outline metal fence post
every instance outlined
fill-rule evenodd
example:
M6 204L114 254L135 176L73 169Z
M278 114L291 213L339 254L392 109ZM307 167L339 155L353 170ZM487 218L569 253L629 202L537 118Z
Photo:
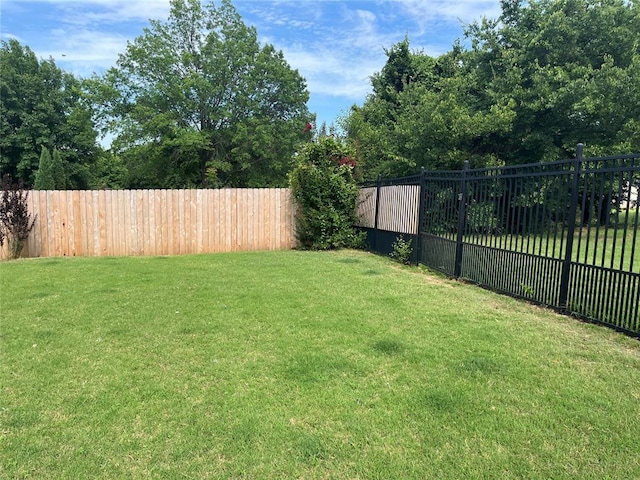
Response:
M463 252L463 247L464 231L466 223L466 212L467 190L467 183L466 179L469 168L469 162L467 159L464 163L461 179L461 190L458 196L459 203L457 232L456 243L456 249L454 271L454 277L458 279L461 275Z
M374 229L373 250L378 253L378 220L380 208L379 209L380 199L380 193L381 189L382 179L381 175L379 174L377 179L376 186L376 199L375 210L374 225Z
M419 265L421 256L422 244L421 231L424 218L424 214L425 208L424 204L425 188L426 179L425 178L425 168L421 166L420 182L419 191L418 208L419 210L418 215L418 219L416 243L416 266Z
M573 247L576 223L577 209L579 198L578 192L581 167L584 145L581 143L577 143L576 156L573 163L573 176L571 200L567 221L567 234L566 247L563 261L561 277L559 302L561 310L568 310L568 294Z

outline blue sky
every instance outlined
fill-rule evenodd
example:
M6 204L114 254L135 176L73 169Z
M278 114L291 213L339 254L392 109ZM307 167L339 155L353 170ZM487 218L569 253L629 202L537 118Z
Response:
M261 42L270 43L283 52L289 64L305 76L311 96L308 109L317 114L318 123L331 124L354 104L361 105L371 90L369 76L383 68L386 58L384 50L408 36L413 49L437 56L449 50L456 39L462 37L462 25L486 16L495 17L500 13L499 0L460 0L453 2L446 0L298 0L234 0L233 4L246 24L255 26ZM15 38L32 49L41 58L54 58L58 66L77 75L85 77L115 65L119 54L125 51L127 41L139 36L150 19L167 19L170 0L0 0L0 34L3 40Z

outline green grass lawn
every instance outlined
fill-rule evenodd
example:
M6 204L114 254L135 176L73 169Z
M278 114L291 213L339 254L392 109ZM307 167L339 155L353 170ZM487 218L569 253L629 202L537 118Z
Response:
M0 479L168 478L441 479L623 479L640 478L640 343L604 328L585 324L518 301L362 252L313 253L292 251L171 257L39 259L0 263Z
M640 234L635 234L636 216L640 214L634 210L630 215L622 214L618 222L620 228L615 228L616 224L613 220L610 228L591 226L576 228L573 239L572 261L589 265L593 265L625 271L640 272ZM539 235L469 235L463 239L470 244L488 246L552 258L565 259L568 235L560 230L558 225L558 232Z

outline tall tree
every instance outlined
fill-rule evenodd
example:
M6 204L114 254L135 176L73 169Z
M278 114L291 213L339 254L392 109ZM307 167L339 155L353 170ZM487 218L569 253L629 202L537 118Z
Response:
M9 174L15 179L22 181L26 187L31 187L34 182L42 147L49 149L58 148L63 161L70 166L70 188L84 188L88 185L90 165L94 162L100 149L96 142L97 134L92 122L90 109L83 100L82 85L80 80L58 68L53 59L39 60L30 48L22 45L14 38L7 42L3 41L0 51L0 175Z
M54 147L52 155L53 173L54 181L55 185L55 189L62 190L67 189L70 183L67 178L67 174L65 166L65 162L61 158L60 150Z
M476 76L470 73L470 52L464 52L458 44L448 53L436 58L426 55L422 52L409 52L407 39L387 51L388 60L381 73L372 78L374 92L361 107L354 107L345 122L345 129L357 152L366 178L372 179L378 176L400 176L415 173L420 166L429 169L454 169L462 167L464 160L469 159L476 167L498 162L491 146L491 140L509 130L514 116L512 105L506 98L485 99Z
M134 185L143 187L216 186L261 186L286 184L286 176L291 167L291 158L298 144L303 140L304 127L310 118L306 105L308 94L304 79L288 65L282 54L270 45L260 46L255 29L244 24L229 0L223 0L217 8L212 2L202 5L199 0L171 0L170 14L166 21L150 21L150 26L127 47L127 51L119 57L117 67L111 69L101 78L94 78L95 99L104 107L100 113L105 129L115 134L114 146L126 163Z
M396 44L389 49L384 49L387 56L387 61L381 72L374 74L371 79L374 94L390 102L395 102L397 94L403 91L408 84L415 80L417 75L414 57L410 52L408 36L403 41Z
M491 96L511 99L515 106L516 116L511 133L501 143L500 155L508 163L548 161L573 155L576 143L583 141L591 154L612 153L622 150L640 149L640 104L638 95L640 54L638 35L640 31L640 3L621 0L540 0L533 2L518 0L502 0L502 14L497 20L477 22L468 27L467 35L473 42L474 73Z

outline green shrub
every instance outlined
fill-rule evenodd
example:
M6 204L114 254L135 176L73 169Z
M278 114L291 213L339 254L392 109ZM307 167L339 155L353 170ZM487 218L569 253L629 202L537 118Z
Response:
M305 145L300 155L298 165L290 175L290 183L295 201L298 209L296 217L296 234L302 248L322 250L346 247L351 248L360 247L363 243L362 235L356 232L354 225L356 221L356 204L358 196L358 190L353 172L355 163L347 147L333 137L324 137Z
M396 260L401 263L407 265L410 263L410 258L413 250L412 247L412 240L410 239L407 241L402 234L396 238L396 239L392 246L393 251L389 255Z
M42 147L42 150L39 162L39 166L35 177L34 190L55 190L55 180L53 172L54 167L51 155L46 147Z

